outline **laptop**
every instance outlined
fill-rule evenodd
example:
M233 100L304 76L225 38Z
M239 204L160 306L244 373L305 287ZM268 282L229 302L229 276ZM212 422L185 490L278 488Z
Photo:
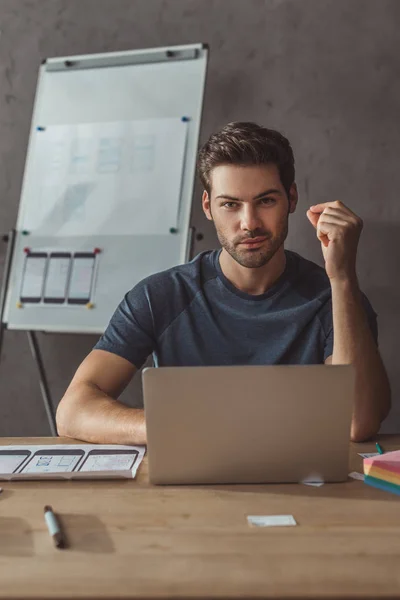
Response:
M288 483L308 481L338 482L346 480L348 475L350 428L352 413L355 375L352 365L281 365L277 366L231 366L146 368L143 372L143 392L148 445L149 480L154 484L225 484Z

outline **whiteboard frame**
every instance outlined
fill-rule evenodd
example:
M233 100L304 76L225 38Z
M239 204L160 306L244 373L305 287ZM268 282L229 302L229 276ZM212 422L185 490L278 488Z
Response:
M188 139L181 190L180 218L177 233L169 244L164 263L168 255L176 257L170 267L187 261L191 250L193 230L190 226L191 211L195 177L195 172L208 58L208 47L204 44L186 45L87 55L72 56L46 59L40 67L21 193L12 260L4 311L4 322L9 329L78 333L102 333L118 302L114 303L107 316L103 315L100 320L93 317L95 311L85 312L84 318L75 322L62 322L63 313L59 313L59 321L57 322L57 307L49 306L49 311L42 307L38 314L37 307L16 308L22 275L23 247L28 246L34 249L41 245L58 247L68 245L68 239L59 240L48 238L44 239L35 237L35 232L23 233L23 218L25 203L29 190L29 172L33 163L33 140L39 126L84 122L96 110L89 111L87 106L80 112L77 98L72 99L68 117L63 111L63 97L54 110L48 93L51 77L67 77L74 73L79 74L104 72L105 77L122 69L133 67L143 68L149 78L153 71L160 74L160 65L168 65L171 82L165 112L161 114L155 112L157 102L146 114L147 106L141 107L136 116L124 106L123 113L112 116L105 106L95 108L99 113L91 120L96 122L129 119L177 117L175 105L182 105L182 94L187 94L187 110L181 116L189 115ZM88 249L88 240L74 240L78 251ZM90 237L90 247L100 246L105 240ZM194 93L189 88L187 73L192 71L192 85ZM133 286L127 280L125 292ZM164 270L165 264L161 263L161 268L154 270Z

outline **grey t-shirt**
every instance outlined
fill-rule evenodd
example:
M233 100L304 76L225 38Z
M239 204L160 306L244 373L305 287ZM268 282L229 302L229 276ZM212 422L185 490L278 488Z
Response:
M293 252L286 250L286 266L282 275L265 294L254 296L240 291L224 276L219 263L220 250L202 252L190 262L153 275L143 280L127 293L115 312L105 332L95 347L121 356L140 368L152 352L156 366L312 364L321 364L333 352L333 332L331 290L329 280L324 269ZM367 299L363 296L364 305L373 335L377 342L376 315Z

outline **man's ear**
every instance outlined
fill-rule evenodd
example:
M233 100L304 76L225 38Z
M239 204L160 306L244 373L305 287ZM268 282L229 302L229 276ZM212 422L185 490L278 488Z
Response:
M207 191L205 190L203 191L202 200L202 207L205 214L208 220L213 220L211 212L211 208L210 206L211 200Z
M296 183L293 183L290 189L289 194L289 213L294 213L296 209L298 200L298 192Z

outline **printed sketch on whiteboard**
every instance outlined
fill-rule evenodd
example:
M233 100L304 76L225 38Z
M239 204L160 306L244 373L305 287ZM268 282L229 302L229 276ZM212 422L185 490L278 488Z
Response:
M84 236L97 235L168 234L171 228L177 228L186 145L188 122L179 118L48 126L43 125L35 134L35 160L29 175L30 181L26 188L30 197L22 217L21 228L41 235Z

